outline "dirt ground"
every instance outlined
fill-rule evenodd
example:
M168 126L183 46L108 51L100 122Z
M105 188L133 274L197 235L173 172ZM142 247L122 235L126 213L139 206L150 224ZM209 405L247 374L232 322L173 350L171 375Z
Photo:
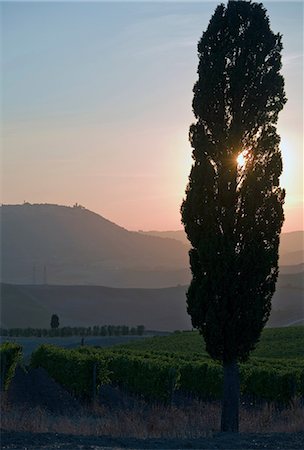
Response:
M175 449L210 449L233 450L265 449L282 450L295 450L304 448L304 432L298 433L245 434L241 434L237 435L225 433L217 433L211 438L202 438L193 440L151 439L118 438L114 439L110 437L100 436L76 436L53 434L52 433L40 434L17 432L4 432L1 433L1 449L28 450L51 450L55 449L74 450L113 449L111 450L130 449L156 449L160 450Z
M53 380L49 376L43 368L32 369L27 373L19 367L16 367L15 375L9 387L7 394L8 402L13 405L27 405L30 407L34 407L38 406L43 408L52 413L62 414L65 413L72 413L80 407L79 403L69 393Z

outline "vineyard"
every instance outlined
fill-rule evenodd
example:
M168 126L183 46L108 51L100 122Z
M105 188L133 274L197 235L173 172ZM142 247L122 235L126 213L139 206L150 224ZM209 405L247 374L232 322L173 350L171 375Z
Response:
M304 358L304 327L290 327L286 328L274 328L264 329L260 340L255 351L252 353L252 357L265 358L291 359L296 358ZM187 332L176 332L169 336L164 337L156 336L153 338L122 346L121 348L133 350L165 352L173 353L178 355L201 356L208 356L205 350L204 341L197 331Z
M176 392L189 394L204 400L221 399L222 379L222 370L221 365L211 360L203 350L202 339L196 332L184 332L165 337L155 337L130 344L113 347L109 349L85 347L73 350L65 350L48 345L42 346L32 355L31 363L34 367L43 366L53 378L75 394L85 396L92 395L93 391L106 382L119 386L128 391L152 400L171 401ZM304 397L304 360L303 356L304 340L303 327L273 330L265 330L260 343L249 362L240 365L241 383L241 393L253 401L273 401L287 405L296 396ZM97 380L92 384L94 376Z
M69 350L51 345L43 345L33 352L31 359L31 367L43 367L52 378L77 397L89 399L95 396L102 385L111 384L149 400L170 403L176 394L190 395L203 400L220 399L222 394L222 369L220 364L211 360L204 350L202 338L195 332L181 332L165 337L155 337L132 343L109 348L93 347L81 347ZM241 386L241 395L253 402L264 401L287 405L296 397L304 398L304 360L303 356L304 340L304 328L273 329L265 330L255 352L247 363L240 364Z
M14 375L17 364L21 361L22 353L22 348L20 345L13 343L3 343L0 347L1 374L1 379L0 377L1 385L1 390L6 390L8 387L11 380Z

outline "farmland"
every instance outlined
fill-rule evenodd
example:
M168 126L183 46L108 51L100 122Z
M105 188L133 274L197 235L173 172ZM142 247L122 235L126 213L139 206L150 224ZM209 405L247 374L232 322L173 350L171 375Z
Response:
M132 341L126 344L100 347L106 343L118 343L122 337L102 337L96 340L92 337L89 346L79 346L79 337L72 343L73 347L63 348L64 342L72 338L49 338L55 345L46 344L36 347L44 338L33 339L32 359L26 358L25 374L18 373L19 381L28 378L28 396L21 390L24 401L32 400L31 408L24 414L18 404L4 405L5 417L4 425L6 443L16 438L15 432L19 431L23 443L26 438L25 431L43 432L70 433L69 442L78 435L95 435L98 428L98 440L110 431L113 438L132 436L145 440L149 438L200 438L204 436L212 436L211 440L197 441L198 448L212 448L202 446L217 443L217 437L209 430L217 430L220 406L222 375L220 364L212 362L204 350L201 337L195 332L177 332L167 336L156 336L144 339L133 336ZM260 440L264 442L263 432L282 432L277 436L270 433L272 446L276 441L276 448L301 448L301 437L299 433L290 435L302 429L303 408L301 401L304 383L303 328L265 329L258 345L249 362L241 365L241 438L249 441L243 448L251 448ZM57 389L61 396L60 405L70 404L78 401L77 414L70 409L57 413L58 403L54 395ZM48 409L35 408L34 397L38 401L41 395L41 404L56 407L53 413ZM15 361L18 357L19 347L14 344L6 350L17 351ZM109 404L104 403L106 392L112 392ZM176 441L173 446L183 448L185 444ZM287 431L289 436L290 445L283 440ZM165 448L161 439L155 448ZM28 437L31 441L38 435L31 433ZM226 442L218 448L228 448ZM244 432L259 433L246 436ZM96 400L90 403L94 395ZM53 434L49 435L53 443Z
M52 344L58 347L73 349L79 347L81 344L81 336L70 336L68 337L2 337L1 342L11 342L20 344L23 350L22 353L24 362L27 363L33 351L35 351L41 344ZM146 338L148 336L92 336L86 337L84 341L86 345L93 346L110 347Z
M253 357L266 358L304 358L304 327L286 327L284 328L271 328L263 330L260 341L257 345L256 349L252 354ZM124 345L122 348L133 350L153 351L162 352L171 352L176 354L197 355L208 356L205 350L204 341L197 331L190 332L177 332L166 337L160 336L156 336L151 339L138 341L131 344Z
M214 400L222 398L222 370L220 364L211 360L203 349L201 337L195 332L176 333L166 337L155 337L110 348L92 347L82 347L71 350L66 350L50 345L43 345L32 354L31 363L32 367L43 367L60 384L66 387L71 393L81 397L90 397L98 387L106 382L149 400L170 402L176 393L190 394L203 400ZM277 330L265 330L257 348L248 362L240 365L241 383L241 393L255 401L272 401L287 404L296 396L304 396L304 361L303 354L304 342L303 327Z

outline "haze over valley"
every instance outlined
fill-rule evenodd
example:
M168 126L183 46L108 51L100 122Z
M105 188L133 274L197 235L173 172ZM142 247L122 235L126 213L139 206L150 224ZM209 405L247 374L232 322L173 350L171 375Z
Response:
M56 310L65 326L80 325L89 326L95 323L121 324L122 320L130 325L142 323L150 329L169 330L191 328L190 318L187 314L185 293L191 277L188 267L188 242L183 231L153 232L137 232L129 231L78 205L71 207L43 204L1 205L2 251L2 326L10 327L31 326L48 326L51 313ZM304 283L303 278L303 231L282 234L280 249L280 274L273 300L273 311L270 324L277 326L300 320L304 317L303 298Z

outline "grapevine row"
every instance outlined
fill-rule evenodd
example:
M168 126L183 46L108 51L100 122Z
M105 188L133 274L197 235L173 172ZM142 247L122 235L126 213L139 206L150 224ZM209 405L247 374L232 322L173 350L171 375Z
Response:
M220 365L206 358L192 359L178 355L153 352L144 352L119 349L97 349L85 347L73 350L66 350L49 345L43 345L33 353L31 363L35 367L40 366L45 368L54 379L76 395L89 396L92 391L92 373L94 365L98 367L97 376L97 387L108 382L149 399L166 401L170 401L174 392L179 391L189 393L202 399L220 399L222 392L222 369ZM289 361L277 360L277 364L264 362L256 358L253 364L249 363L240 365L241 383L241 393L257 400L274 401L282 403L288 403L297 395L304 396L304 364L300 361L295 368Z
M21 361L22 353L22 348L19 344L13 343L2 343L0 346L0 374L1 390L7 390L8 387L14 375L17 364Z

